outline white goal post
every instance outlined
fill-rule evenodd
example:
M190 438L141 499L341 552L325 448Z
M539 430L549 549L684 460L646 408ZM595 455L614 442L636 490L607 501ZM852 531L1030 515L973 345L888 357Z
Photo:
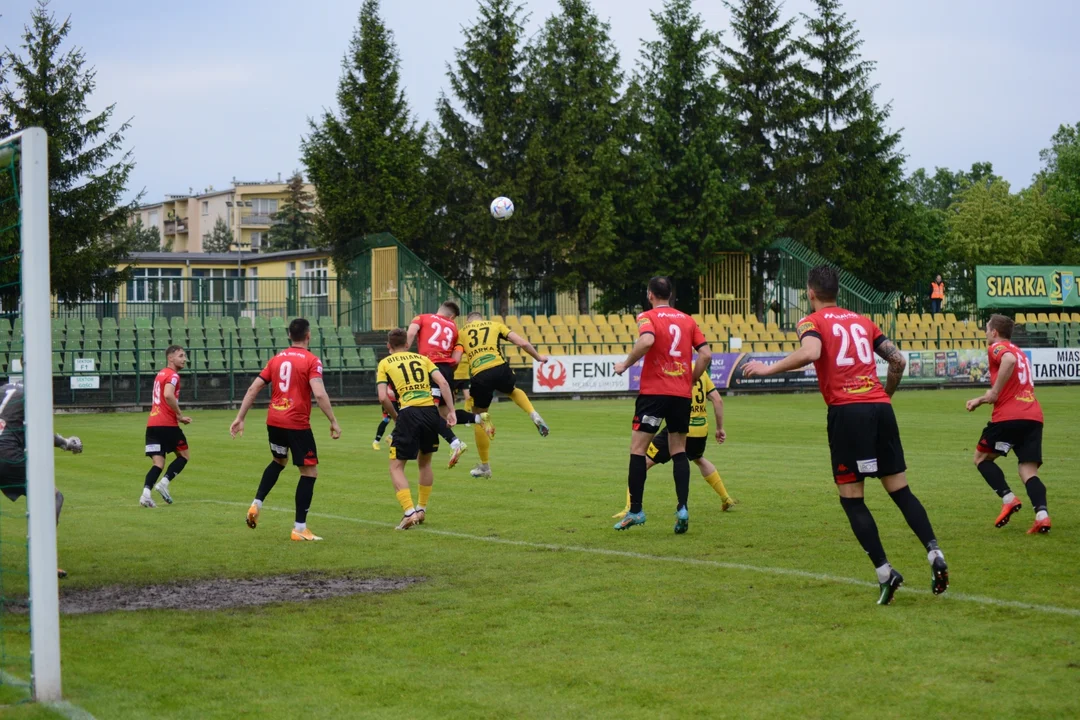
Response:
M55 474L53 438L53 413L49 207L48 138L44 129L32 127L0 140L0 144L17 140L21 167L19 189L21 272L21 313L24 338L23 362L26 432L30 615L32 692L35 700L43 702L60 701L61 683L55 504Z

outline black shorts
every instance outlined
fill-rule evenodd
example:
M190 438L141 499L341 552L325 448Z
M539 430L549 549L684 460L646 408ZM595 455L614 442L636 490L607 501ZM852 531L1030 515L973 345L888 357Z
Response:
M634 418L632 427L634 431L648 432L655 435L663 424L668 432L682 434L688 433L691 408L691 398L662 395L639 395L636 401Z
M293 464L298 467L318 465L317 448L312 429L289 429L267 425L270 449L274 457L279 459L287 457L291 451Z
M391 444L390 459L407 460L416 460L420 454L429 454L437 451L439 443L439 432L441 417L436 406L408 407L402 409L398 416Z
M828 436L835 483L842 484L861 481L868 477L880 478L906 471L906 463L894 412L891 403L858 403L829 407L827 419Z
M984 429L978 444L978 449L985 453L995 453L1003 456L1008 454L1011 450L1015 452L1018 463L1036 463L1041 466L1042 462L1042 445L1043 423L1031 420L1006 420L995 423L990 421Z
M452 392L455 391L455 382L453 378L455 367L452 363L437 363L436 367L440 372L450 387ZM432 396L437 406L445 403L442 397L441 390L436 383L432 380Z
M479 372L471 377L471 396L476 408L488 409L491 405L496 390L508 396L516 389L515 376L509 364L504 364Z
M0 491L13 502L27 493L26 476L26 459L15 461L0 460Z
M647 451L647 457L657 464L665 464L671 459L668 441L668 432L666 428L653 438ZM689 460L694 461L703 457L707 445L708 437L686 437L686 453Z
M188 445L184 434L179 426L147 426L145 434L145 453L146 457L165 456L170 453L175 453L188 450Z

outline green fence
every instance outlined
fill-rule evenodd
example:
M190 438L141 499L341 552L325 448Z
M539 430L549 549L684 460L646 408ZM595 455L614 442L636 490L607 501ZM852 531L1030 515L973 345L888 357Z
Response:
M776 254L778 261L778 270L770 292L772 310L776 313L778 326L787 329L793 328L795 323L810 311L806 290L808 273L813 267L825 264L835 266L817 253L790 239L782 239L770 246L769 251ZM875 319L887 334L894 332L897 309L901 299L901 293L886 293L876 290L849 272L840 269L840 290L837 301L840 306Z

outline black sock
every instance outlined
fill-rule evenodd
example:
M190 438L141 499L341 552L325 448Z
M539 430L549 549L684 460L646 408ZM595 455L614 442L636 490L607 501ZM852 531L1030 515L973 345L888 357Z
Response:
M447 424L444 418L440 416L439 425L439 435L450 444L453 445L457 440L456 436Z
M163 469L153 465L147 473L144 483L144 488L151 489L158 479L163 471Z
M187 459L181 456L177 456L169 466L165 474L165 478L171 482L174 479L183 471L188 461Z
M630 458L628 476L628 487L630 494L631 501L630 508L630 513L639 513L642 509L642 501L645 482L647 474L647 465L645 456L631 454Z
M994 461L988 459L980 463L977 468L982 475L989 486L1002 498L1011 492L1004 475L1003 471L998 467Z
M475 414L464 410L455 410L458 425L467 425L475 423Z
M260 501L264 501L269 492L272 490L285 466L276 463L278 462L271 461L265 469L255 498Z
M672 467L678 503L677 510L685 507L687 503L690 483L690 468L688 456L684 451L671 456Z
M881 542L876 524L863 498L851 498L841 497L840 502L847 515L852 529L856 537L876 568L887 563L887 558Z
M301 476L298 483L295 495L295 522L300 523L306 523L306 518L311 505L316 478Z
M375 436L375 441L380 442L389 424L389 417L382 419L379 424Z
M924 507L912 492L910 487L906 486L899 490L889 493L891 498L901 511L908 524L928 551L937 549L936 539L927 514Z
M1045 486L1038 476L1034 476L1025 483L1025 487L1035 512L1047 511L1047 492Z

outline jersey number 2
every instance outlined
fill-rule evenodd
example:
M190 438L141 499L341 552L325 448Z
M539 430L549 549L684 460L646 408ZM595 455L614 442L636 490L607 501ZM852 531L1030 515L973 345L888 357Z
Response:
M682 357L682 351L678 349L681 339L681 329L676 325L669 325L669 331L672 336L672 341L669 353L670 357Z
M849 356L850 347L853 339L858 358L864 364L873 364L873 354L866 329L860 325L851 325L850 332L845 326L837 324L832 327L833 335L841 338L841 345L836 358L836 365L842 367L855 365L855 358Z

